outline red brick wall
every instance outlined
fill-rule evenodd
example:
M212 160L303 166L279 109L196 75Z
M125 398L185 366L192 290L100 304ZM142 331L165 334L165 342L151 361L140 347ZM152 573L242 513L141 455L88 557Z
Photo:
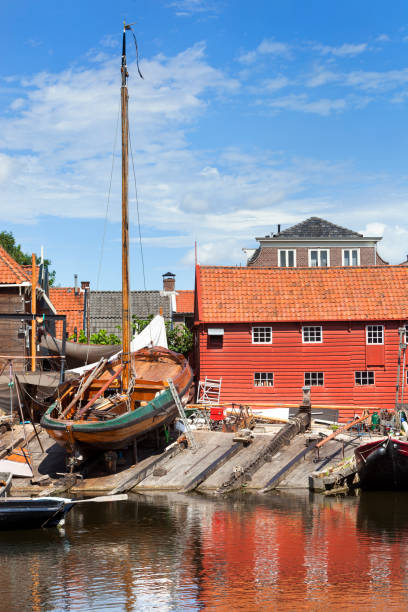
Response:
M278 247L261 247L260 251L255 261L248 266L257 268L264 267L274 267L278 266ZM360 247L360 265L367 266L376 265L375 258L375 247ZM309 267L308 256L309 248L314 248L312 247L296 247L296 267ZM328 249L330 252L330 266L342 266L342 247L332 247ZM377 265L384 265L382 260L378 259Z

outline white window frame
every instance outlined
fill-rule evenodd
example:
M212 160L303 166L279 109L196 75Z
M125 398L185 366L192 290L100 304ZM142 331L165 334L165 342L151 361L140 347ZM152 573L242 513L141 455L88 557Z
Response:
M320 372L304 372L304 386L311 386L324 387L324 372L318 371ZM305 381L307 376L310 378L309 382ZM322 381L320 384L318 381L318 380L320 376ZM313 377L315 380L315 382L313 382Z
M345 251L349 252L349 261L352 262L352 251L356 251L357 253L357 261L356 266L360 266L360 249L358 248L349 248L345 249L342 249L342 266L349 267L355 267L352 263L346 264L345 261Z
M278 249L278 267L292 267L296 267L296 249ZM291 252L293 253L293 259L294 263L293 266L290 266L286 264L282 266L280 261L282 252L286 253L285 254L285 261L288 262L288 253Z
M354 374L354 378L355 386L374 386L375 384L375 372L370 370L366 371L355 371ZM367 381L371 378L372 378L372 383ZM362 382L365 378L367 382ZM357 381L358 378L360 378L360 382Z
M384 325L366 325L366 344L369 345L383 345L384 343ZM374 341L369 341L370 335L370 330L372 335L373 334L375 335L371 337L377 337L378 332L381 327L381 342ZM374 328L378 328L375 331Z
M311 248L309 249L308 250L308 263L309 267L330 267L330 249L328 248ZM316 266L312 266L311 259L311 255L312 251L317 251L318 253L318 265ZM323 251L327 253L327 266L321 266L321 252L324 252Z
M254 383L254 387L259 388L272 388L274 385L274 373L272 372L254 372L254 377L253 379ZM259 377L258 384L256 379L257 375ZM262 383L266 383L266 384L262 384Z
M323 333L322 326L316 325L309 325L307 326L302 326L302 343L305 344L310 344L323 343ZM312 329L320 329L320 340L306 340L305 337L305 330L309 330Z
M272 344L272 327L270 326L252 326L252 344ZM255 338L256 334L261 332L257 332L254 330L270 330L270 340L262 341L259 340L255 340Z

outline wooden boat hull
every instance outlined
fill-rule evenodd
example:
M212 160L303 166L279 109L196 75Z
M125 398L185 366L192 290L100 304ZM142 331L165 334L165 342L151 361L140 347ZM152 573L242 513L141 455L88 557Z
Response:
M355 450L355 454L360 483L360 487L365 490L408 490L408 443L398 439L390 438L384 438L384 439L362 445Z
M27 498L12 498L0 499L0 530L23 529L30 529L44 527L52 527L61 524L67 512L72 508L73 504L69 499L53 497Z
M134 441L148 433L173 421L177 415L177 408L168 387L145 405L106 421L74 420L58 418L55 403L47 410L41 420L41 425L56 442L65 447L69 453L73 453L75 448L84 450L88 454L90 450L118 450L126 448ZM184 366L173 379L177 390L181 398L186 398L189 392L193 378L191 369L186 361ZM138 353L147 354L143 350Z

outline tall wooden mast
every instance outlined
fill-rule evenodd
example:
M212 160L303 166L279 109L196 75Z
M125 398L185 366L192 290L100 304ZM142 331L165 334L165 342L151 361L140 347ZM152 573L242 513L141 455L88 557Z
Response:
M121 85L121 115L122 137L122 362L124 366L122 378L122 386L124 391L128 391L130 376L130 321L129 298L129 224L128 201L128 98L127 79L128 75L126 61L126 31L127 27L124 23L121 75L122 76Z

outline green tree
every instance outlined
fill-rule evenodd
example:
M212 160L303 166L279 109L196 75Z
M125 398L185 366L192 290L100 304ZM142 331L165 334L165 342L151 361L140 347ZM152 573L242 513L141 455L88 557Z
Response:
M171 322L165 322L166 332L169 349L175 352L180 353L186 356L190 353L193 347L193 333L183 324L178 324L171 328ZM102 329L90 336L90 343L95 344L108 345L121 344L121 339L113 333L109 334L106 330ZM133 333L139 333L149 324L153 317L153 314L145 319L140 319L133 316L132 325ZM78 335L77 342L82 343L87 343L87 338L84 330L80 330ZM69 337L69 340L74 341L75 337L74 334Z
M0 245L21 265L31 265L31 255L23 252L20 244L17 244L14 236L12 232L2 231L0 234ZM53 271L49 271L49 285L53 286L55 282L56 273L54 269ZM49 268L51 265L51 261L48 259L44 259L44 264ZM40 265L40 258L36 255L36 263Z

